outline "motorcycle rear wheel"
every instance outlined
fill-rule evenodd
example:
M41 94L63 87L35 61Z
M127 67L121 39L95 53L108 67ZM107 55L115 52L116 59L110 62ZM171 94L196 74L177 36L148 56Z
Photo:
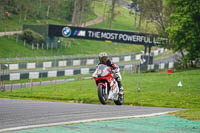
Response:
M101 84L99 85L98 86L98 95L99 99L102 104L106 104L108 100L108 91L106 95L106 91L105 93L106 90L105 87Z

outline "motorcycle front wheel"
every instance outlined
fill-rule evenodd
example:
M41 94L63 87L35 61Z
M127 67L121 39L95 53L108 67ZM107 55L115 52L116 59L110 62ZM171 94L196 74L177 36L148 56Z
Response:
M98 95L99 99L102 104L106 104L108 99L108 93L106 93L106 91L105 87L101 84L99 85L98 86Z

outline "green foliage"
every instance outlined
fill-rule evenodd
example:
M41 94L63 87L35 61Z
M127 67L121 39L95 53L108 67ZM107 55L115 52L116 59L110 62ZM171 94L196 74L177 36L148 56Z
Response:
M23 24L69 24L71 20L73 8L72 4L74 0L1 0L0 3L0 26L0 31L10 31L21 30ZM8 18L5 13L7 11L11 14Z
M63 1L63 2L60 6L61 9L65 9L63 10L59 10L59 15L60 13L61 17L64 17L66 20L71 21L72 17L73 7L74 9L73 4L73 0L65 0L67 1Z
M65 17L65 19L70 20L71 20L72 13L73 9L72 2L73 4L73 0L47 0L49 1L43 0L33 0L35 1L29 0L6 0L8 1L3 0L4 5L3 6L4 10L8 11L13 14L17 15L26 16L26 15L30 17L37 18L52 18L57 17L55 18Z
M165 1L166 0L132 0L130 6L131 7L137 12L133 14L137 14L139 17L139 21L138 28L141 29L139 30L145 32L161 34L159 35L162 36L166 37L166 35L165 30L168 24L168 19L171 9L170 11L170 7L166 6ZM153 30L149 28L149 24L153 24L154 28ZM140 24L143 22L141 21L145 21L143 23L145 22L145 24ZM141 25L145 25L144 27ZM137 19L136 17L135 19Z
M138 31L137 26L136 28L133 24L135 23L131 20L131 16L132 17L134 16L129 14L129 10L125 9L126 8L116 7L115 10L115 18L112 23L112 29L121 30L131 31L135 32ZM105 15L105 20L102 22L98 24L90 26L90 27L95 28L108 28L108 26L109 20L106 18L109 18L109 12L108 14L109 9L110 9L108 5L107 5L105 9L104 9L102 9L103 6L106 6L101 2L96 2L95 12L99 14ZM119 14L116 12L120 11L120 14ZM105 10L105 14L104 11L104 10Z
M31 30L24 30L22 34L20 35L19 36L20 39L24 41L24 39L27 43L32 44L32 43L35 44L40 44L40 46L43 42L44 44L44 37L38 33L35 32Z
M187 60L184 62L186 63L189 61L197 60L200 56L200 20L200 1L196 0L175 0L177 1L172 0L168 0L168 4L173 7L173 10L170 16L170 21L171 19L170 25L167 30L168 33L172 43L175 51L181 51L185 50L190 53L188 53L186 56L185 55L183 60Z
M0 26L0 31L6 31L21 30L22 25L25 24L66 24L64 25L71 23L74 6L74 0L1 0L0 3ZM87 13L87 18L83 18L88 21L92 19L96 18L96 16L93 10L88 10ZM9 12L10 16L6 16L5 12ZM84 8L89 9L88 5Z

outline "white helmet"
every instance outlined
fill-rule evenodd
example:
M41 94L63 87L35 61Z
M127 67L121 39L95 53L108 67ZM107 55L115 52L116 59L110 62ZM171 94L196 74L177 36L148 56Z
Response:
M106 64L105 63L107 62L108 58L108 56L106 52L101 52L99 55L99 59L100 63Z

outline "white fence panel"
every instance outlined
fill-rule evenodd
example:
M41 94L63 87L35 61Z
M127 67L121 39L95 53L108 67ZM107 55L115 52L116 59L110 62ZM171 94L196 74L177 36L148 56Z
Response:
M35 69L36 67L36 63L27 63L27 69Z
M65 70L65 76L69 76L74 75L74 70L72 69L67 69L69 70Z
M131 61L131 56L124 56L124 61Z
M86 64L89 65L93 65L94 63L94 59L87 59L87 60Z
M19 68L19 64L9 64L9 70L18 70Z
M81 61L79 60L73 60L73 66L79 66Z
M141 54L137 54L139 55L136 55L136 60L140 60L141 58Z
M174 67L174 62L170 62L168 68L170 69Z
M81 74L89 74L89 68L81 68Z
M52 67L52 62L43 62L43 68L47 68Z
M29 72L29 79L38 79L39 77L39 72Z
M48 71L48 77L57 77L57 71Z
M66 66L67 65L67 61L59 61L58 64L59 67Z
M165 65L165 63L161 63L160 65L159 63L159 69L164 69Z
M10 80L20 80L20 73L11 73L10 76Z
M112 60L114 63L119 62L120 58L118 57L113 57Z

